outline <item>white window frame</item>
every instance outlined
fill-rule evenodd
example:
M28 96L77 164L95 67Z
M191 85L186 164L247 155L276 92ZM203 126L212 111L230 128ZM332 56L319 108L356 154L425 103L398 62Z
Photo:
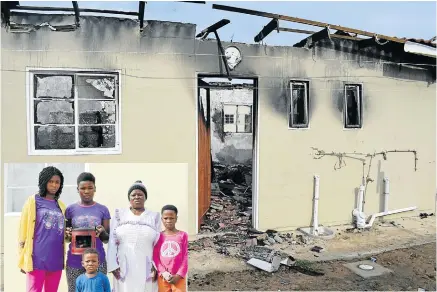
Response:
M236 108L235 114L233 114L234 118L234 123L230 123L226 124L225 121L225 113L223 113L223 129L224 133L228 133L245 134L252 134L253 132L253 106L252 104L242 103L223 103L223 109L225 105L230 106L235 106ZM238 108L241 106L249 107L250 109L251 127L251 131L248 132L244 131L238 131L238 117L239 119ZM224 125L235 124L235 131L224 131Z
M363 88L362 84L356 83L345 83L344 86L344 94L343 115L343 126L345 130L351 130L362 129L363 127L363 101L362 96ZM350 88L357 88L357 92L358 96L357 100L358 106L358 113L359 125L357 126L348 126L346 125L347 119L347 89Z
M4 196L4 216L7 217L17 217L21 216L21 212L10 212L7 210L8 206L8 189L29 188L35 186L26 186L12 187L8 187L8 165L13 163L5 163L4 166L4 177L3 175L4 182L3 186ZM85 173L90 171L90 164L88 163L83 163L84 165L84 169ZM44 167L46 167L56 164L54 163L44 163ZM78 185L67 185L65 183L63 187L75 187ZM63 164L67 164L69 163L65 163ZM29 194L29 196L31 195L33 194Z
M290 94L289 96L288 117L288 129L309 129L310 127L309 106L310 101L309 92L309 81L303 80L291 80L289 84L290 84L290 88L289 90ZM307 122L306 124L294 124L293 117L293 85L302 85L304 86L304 90L305 114Z
M27 131L28 155L76 155L97 155L122 154L122 135L121 131L122 127L121 88L121 70L86 69L74 68L40 68L26 67L26 74L27 84L26 88L27 110ZM67 126L75 126L75 145L76 149L51 149L45 150L35 149L34 101L34 75L43 74L64 75L69 74L73 76L75 82L77 77L86 76L94 77L105 76L115 77L117 85L115 92L115 103L116 115L115 134L115 148L79 148L79 117L77 91L76 82L74 88L74 111L75 123ZM80 99L83 100L91 100L89 99ZM92 99L97 101L100 99Z

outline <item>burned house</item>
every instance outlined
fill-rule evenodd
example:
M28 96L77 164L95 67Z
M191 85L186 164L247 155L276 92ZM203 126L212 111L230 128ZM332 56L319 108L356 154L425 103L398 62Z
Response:
M435 211L436 101L435 42L382 36L332 25L312 34L299 43L281 47L219 41L220 26L233 24L223 21L204 30L197 37L195 24L124 19L94 16L63 15L14 12L7 17L1 34L2 58L2 162L129 162L188 163L189 208L182 209L189 217L188 233L195 236L209 220L217 222L216 214L225 209L235 218L212 228L212 233L237 227L260 229L289 230L312 224L314 176L320 176L319 223L324 225L351 224L360 186L365 186L365 212L369 215L383 210L383 178L390 178L389 210L417 206L414 211L393 216L412 216L419 212ZM287 21L274 14L260 15L274 20L257 36L258 41L275 28L284 33L288 30L279 26L278 21ZM5 233L17 227L17 221L5 216ZM231 84L236 79L247 80L246 85ZM242 91L240 98L231 94Z

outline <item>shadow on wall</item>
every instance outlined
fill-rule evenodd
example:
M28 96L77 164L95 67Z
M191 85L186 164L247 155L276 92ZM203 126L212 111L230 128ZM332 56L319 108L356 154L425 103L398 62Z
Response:
M230 145L222 148L215 156L219 163L227 165L240 164L248 165L252 165L252 149L237 149L234 145Z

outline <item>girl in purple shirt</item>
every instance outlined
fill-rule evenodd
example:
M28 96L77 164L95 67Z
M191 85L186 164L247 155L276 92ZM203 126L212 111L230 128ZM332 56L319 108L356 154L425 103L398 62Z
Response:
M21 249L32 248L31 260L31 264L21 266L21 272L26 273L27 292L43 292L43 286L45 292L57 292L64 265L64 228L65 222L62 206L62 202L58 202L63 186L64 178L60 170L52 166L43 169L39 175L39 192L28 199L23 209L20 228L27 228L27 230L22 230L29 236L24 240L19 243ZM35 217L31 218L31 213L30 206L34 206L35 210ZM34 224L34 229L33 234L29 229ZM32 242L33 246L27 246Z
M99 272L107 274L106 257L105 252L103 247L103 243L107 243L109 238L110 214L107 207L98 203L93 200L95 191L95 178L91 173L85 172L79 175L77 179L78 190L81 201L71 205L66 210L66 215L67 225L66 233L68 240L71 240L71 233L72 229L81 228L89 228L97 230L96 247L99 257ZM85 272L81 262L82 260L82 255L74 255L71 251L72 247L70 242L67 260L66 274L69 292L76 292L76 279Z

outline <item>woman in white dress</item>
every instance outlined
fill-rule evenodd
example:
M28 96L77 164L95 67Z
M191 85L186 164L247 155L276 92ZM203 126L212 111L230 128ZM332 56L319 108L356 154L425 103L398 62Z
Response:
M113 292L153 292L158 291L157 283L155 279L156 270L153 261L153 250L154 246L158 240L161 229L160 213L144 209L144 204L147 199L147 190L140 180L131 186L128 192L128 196L131 208L116 209L113 220L111 220L110 237L108 245L108 249L107 262L108 272L112 272L114 276L113 287Z

